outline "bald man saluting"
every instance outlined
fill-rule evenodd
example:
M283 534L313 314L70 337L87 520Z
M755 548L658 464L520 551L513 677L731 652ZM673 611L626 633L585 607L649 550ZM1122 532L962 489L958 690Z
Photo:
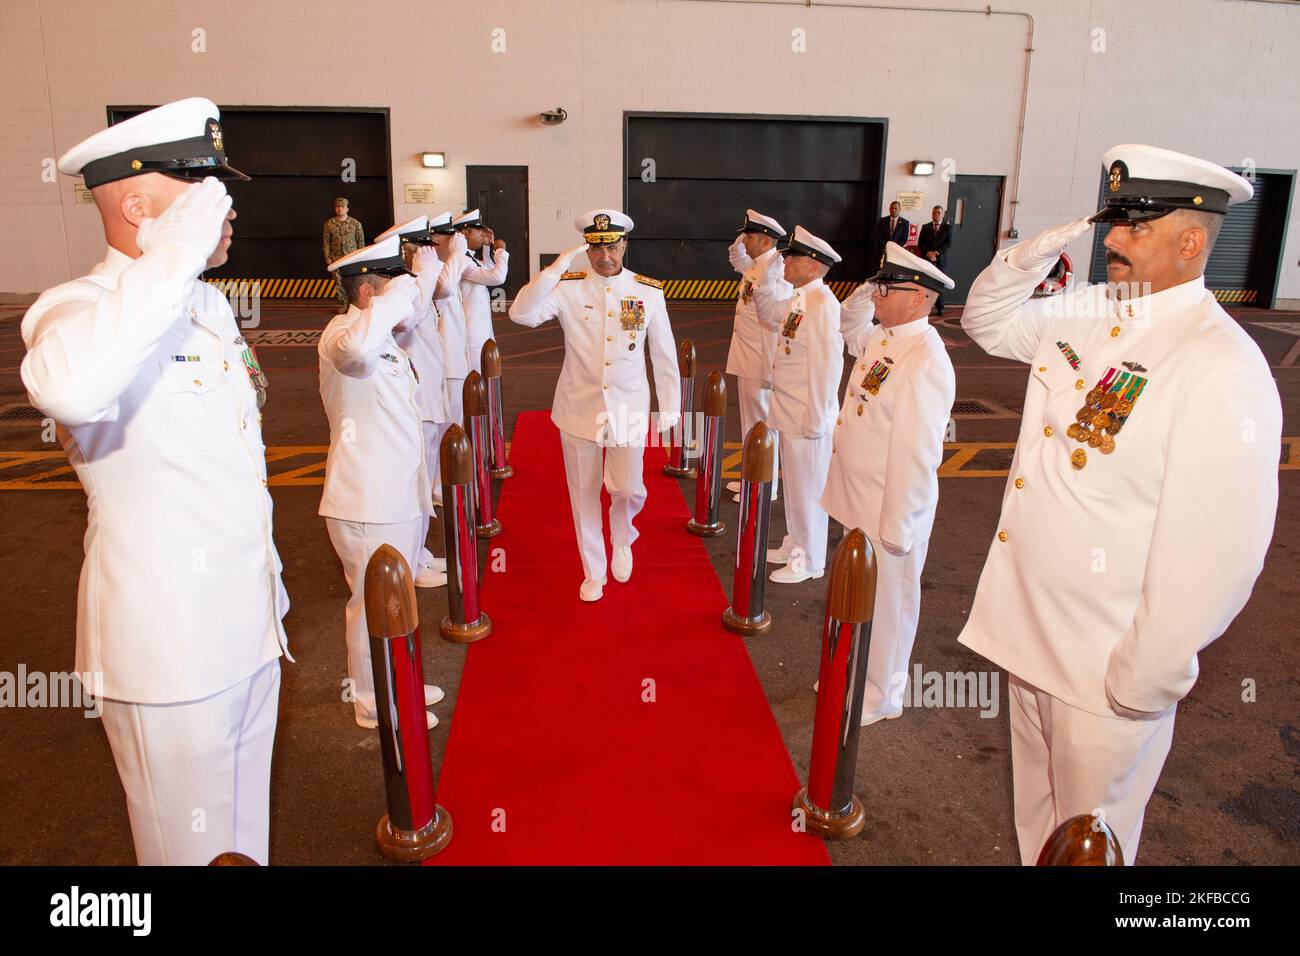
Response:
M234 212L221 179L248 179L227 164L218 109L207 99L191 98L150 110L88 138L59 159L62 173L83 175L103 222L108 253L90 274L45 291L23 318L22 335L28 350L20 371L32 404L57 421L59 439L88 496L89 519L78 599L76 670L102 676L103 721L126 796L139 864L205 864L222 851L237 851L267 863L271 753L276 728L281 654L288 649L281 621L288 607L274 541L259 409L265 400L265 380L224 296L197 276L226 261Z

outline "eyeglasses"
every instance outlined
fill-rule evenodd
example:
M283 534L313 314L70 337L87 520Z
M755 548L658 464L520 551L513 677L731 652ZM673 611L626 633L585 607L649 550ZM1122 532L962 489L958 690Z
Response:
M881 298L887 298L891 288L896 288L905 291L924 291L914 286L899 284L895 284L878 281L874 283L876 288L876 294Z

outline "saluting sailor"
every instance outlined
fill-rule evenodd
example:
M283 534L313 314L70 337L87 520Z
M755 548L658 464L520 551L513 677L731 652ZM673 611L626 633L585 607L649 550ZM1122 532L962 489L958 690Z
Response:
M448 267L436 256L427 216L421 215L393 227L376 237L376 244L394 236L398 238L405 267L415 276L420 288L420 299L412 316L394 328L394 338L411 359L419 375L417 402L420 408L426 470L436 492L440 441L450 424L450 407L448 402L442 340L438 330L438 316L433 304L434 291L440 276ZM422 520L420 557L414 570L416 587L438 587L446 584L446 560L433 555L426 543L431 514L426 512Z
M829 244L797 225L784 255L784 276L794 289L789 298L781 298L773 285L757 285L754 290L763 324L778 333L772 373L772 400L767 424L779 433L784 477L787 532L779 548L768 550L768 562L786 565L773 571L769 579L778 583L794 583L823 576L827 543L828 516L820 503L832 454L832 433L839 406L838 389L843 370L843 339L840 329L840 304L824 281L825 274L842 258Z
M490 288L504 284L508 271L509 257L504 240L495 238L493 231L484 224L478 208L467 212L453 221L457 231L465 236L467 248L464 254L466 260L460 278L460 296L467 323L467 343L470 366L481 373L482 349L487 340L494 337ZM483 260L475 257L480 253Z
M931 263L889 241L879 274L861 286L842 305L848 351L856 358L834 432L833 455L821 503L824 509L847 529L862 528L876 553L877 580L866 684L863 689L862 726L902 715L901 698L919 617L922 573L938 500L937 470L942 461L944 433L955 396L955 374L942 338L927 319L936 298L955 283Z
M281 619L289 608L274 540L261 422L267 382L223 295L197 277L227 260L235 214L222 179L249 179L227 164L219 111L208 98L189 98L142 113L79 142L58 160L61 173L83 176L102 220L108 252L90 274L45 291L28 310L21 325L26 354L20 372L32 404L58 423L58 437L87 495L88 524L78 598L76 671L98 675L103 685L87 689L103 698L103 723L125 791L137 861L144 865L204 865L221 852L236 851L267 863L270 774L280 683L280 655L288 650Z
M369 559L382 544L393 546L414 569L419 558L423 520L432 507L419 400L419 372L409 355L396 343L393 330L413 316L432 289L406 271L396 234L381 242L363 248L331 263L349 299L349 311L330 320L319 340L320 392L331 430L324 491L319 509L340 560L351 595L345 610L345 635L355 721L360 727L377 727L376 701L365 609L364 576ZM438 702L444 695L435 685L424 685L426 707ZM431 730L438 720L429 712L426 723Z
M661 282L626 270L622 265L633 221L615 209L595 209L578 217L574 224L585 242L565 252L521 289L509 312L512 321L531 328L558 317L565 336L565 355L553 402L552 419L560 430L572 511L585 578L579 592L582 601L600 600L607 575L601 508L602 472L611 489L610 536L613 553L611 568L615 581L626 582L633 571L632 546L638 534L633 523L645 502L642 466L645 441L651 416L645 357L647 347L653 367L659 412L654 428L661 433L673 429L680 414L680 389L676 353ZM591 271L567 271L575 258L584 251Z
M725 373L736 376L742 442L756 422L767 421L771 397L771 376L778 332L763 325L759 317L754 291L757 285L768 286L767 293L774 301L788 299L794 291L784 277L784 261L777 251L777 244L786 238L786 232L778 221L748 208L737 238L728 250L729 261L734 269L741 274L732 335ZM779 457L774 457L773 500L778 496ZM740 482L729 482L727 487L739 501Z
M452 213L445 212L429 221L429 226L436 252L445 267L435 290L435 305L439 318L438 328L442 337L450 422L464 426L463 395L464 383L473 364L470 355L467 321L461 294L460 280L467 264L465 253L468 247L464 235L458 232L452 222ZM440 481L435 489L435 499L440 501Z
M1015 815L1022 862L1032 865L1052 830L1073 814L1100 813L1118 836L1126 863L1136 859L1144 812L1170 747L1176 706L1197 680L1197 652L1223 633L1249 598L1272 535L1277 502L1281 412L1277 388L1260 350L1206 289L1203 272L1228 207L1251 197L1251 183L1214 163L1151 146L1123 145L1104 154L1105 202L1101 212L1000 252L973 284L961 321L968 334L990 354L1030 363L1030 377L1019 438L1000 519L961 641L1008 671ZM1046 299L1030 299L1067 244L1083 235L1094 221L1111 225L1105 239L1109 283Z

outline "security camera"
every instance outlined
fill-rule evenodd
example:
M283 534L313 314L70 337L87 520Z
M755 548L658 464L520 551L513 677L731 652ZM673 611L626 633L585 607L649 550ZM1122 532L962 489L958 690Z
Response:
M538 116L543 125L558 125L564 122L567 118L567 112L562 108L558 108L543 112Z

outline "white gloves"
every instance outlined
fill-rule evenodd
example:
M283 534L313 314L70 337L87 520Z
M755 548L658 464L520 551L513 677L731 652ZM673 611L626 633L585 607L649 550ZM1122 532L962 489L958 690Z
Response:
M571 264L578 255L589 248L589 244L585 242L560 254L553 263L546 268L545 272L552 276L557 277L568 271Z
M1067 245L1090 230L1093 226L1086 217L1068 224L1046 230L1035 237L1014 247L1008 252L1006 261L1015 268L1028 272L1051 268L1057 261Z
M419 284L412 275L403 274L390 279L381 293L372 299L372 304L378 304L382 302L384 309L395 308L404 312L403 317L410 314L420 301L421 291Z
M658 416L657 425L657 430L660 434L671 431L678 425L680 418L680 412L676 411L668 412L664 411L660 411Z
M426 307L433 299L435 288L443 268L443 264L434 247L428 246L420 246L413 257L412 270L419 286L420 300L418 304Z
M450 249L454 255L463 255L469 247L464 232L457 232L452 238L450 242Z
M233 202L223 183L209 176L201 182L190 186L173 200L157 219L143 219L138 229L137 243L143 253L162 247L171 247L198 255L205 263L216 249L220 241L224 222Z

